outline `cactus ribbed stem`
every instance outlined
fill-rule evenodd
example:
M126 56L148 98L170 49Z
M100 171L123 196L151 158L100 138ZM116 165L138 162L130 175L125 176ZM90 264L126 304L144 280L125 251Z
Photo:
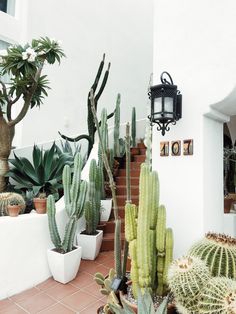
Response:
M114 154L116 157L120 157L120 147L119 142L120 124L120 104L121 98L120 94L117 95L116 106L114 118L115 122L114 120Z
M134 106L132 109L132 113L131 128L132 132L131 130L132 136L132 144L131 142L132 147L136 147L136 110Z

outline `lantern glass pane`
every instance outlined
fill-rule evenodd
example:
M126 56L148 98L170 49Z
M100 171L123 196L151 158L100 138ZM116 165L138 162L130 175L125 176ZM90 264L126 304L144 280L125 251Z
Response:
M153 116L154 114L154 119L157 119L161 117L161 113L159 112L162 112L162 98L160 97L156 98L154 100L154 109Z
M164 111L169 113L165 113L164 116L165 117L169 118L173 118L173 98L171 97L165 97L164 107Z

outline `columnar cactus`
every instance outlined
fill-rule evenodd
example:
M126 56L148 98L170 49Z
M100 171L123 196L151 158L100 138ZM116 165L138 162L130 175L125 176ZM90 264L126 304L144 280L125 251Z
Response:
M150 125L148 124L147 123L146 127L144 143L147 148L146 151L146 158L145 162L151 167L152 161L152 129Z
M140 184L140 189L138 213L138 217L136 219L137 211L134 205L126 206L125 219L125 231L126 239L129 243L130 254L132 263L131 274L131 278L134 286L132 291L137 298L137 288L141 287L143 291L147 288L160 295L164 295L166 292L166 275L168 267L172 260L173 242L173 235L171 229L166 229L166 214L164 206L159 206L159 187L158 176L156 172L151 172L149 165L144 163L141 165Z
M74 239L78 220L83 214L84 210L84 206L86 195L87 189L87 185L86 181L81 182L81 173L83 162L82 158L78 152L74 159L74 168L73 177L71 180L71 170L69 165L65 165L63 171L63 185L64 191L65 209L69 219L67 223L65 228L65 232L63 242L60 236L58 230L55 217L56 212L54 196L50 195L48 196L47 201L47 208L49 228L51 239L57 251L61 253L67 253L73 249Z
M99 222L100 218L101 198L100 196L101 172L100 172L95 159L92 159L90 165L89 180L88 195L88 199L85 204L85 209L86 229L86 233L89 235L95 235L96 233L97 226Z
M132 113L131 128L131 138L132 136L131 145L132 147L136 147L136 110L134 106L132 109Z
M207 233L205 238L193 245L190 249L189 254L195 256L199 257L206 262L207 265L210 269L212 276L219 276L221 275L227 277L236 279L236 239L226 235L213 233Z
M121 98L119 93L117 96L115 112L114 119L114 154L116 157L120 157L119 137L120 125L120 104Z
M171 290L174 294L180 313L196 313L199 311L196 311L199 299L199 295L202 289L207 283L211 277L209 270L204 261L199 258L190 256L185 256L172 262L169 268L168 273L168 280L169 286Z
M23 197L20 194L11 192L3 192L5 193L0 193L0 216L4 216L9 214L8 213L7 207L11 202L12 200L17 201L18 204L21 205L21 214L24 213L25 207L25 201Z
M198 306L198 314L209 314L213 313L228 314L236 314L236 281L228 278L222 277L214 277L204 285L202 290L200 300Z

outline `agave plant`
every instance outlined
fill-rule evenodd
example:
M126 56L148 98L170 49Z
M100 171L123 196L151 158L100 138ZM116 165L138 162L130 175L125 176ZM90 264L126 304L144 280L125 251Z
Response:
M34 145L32 154L32 158L33 162L31 163L28 159L23 157L19 157L14 153L15 158L9 160L13 167L6 175L14 180L14 188L24 191L32 191L34 196L38 195L41 191L47 194L45 195L53 194L57 200L59 196L58 189L62 187L62 175L63 167L67 164L71 166L73 161L70 155L59 151L57 146L54 142L53 144L49 149L45 150L41 149L36 145Z

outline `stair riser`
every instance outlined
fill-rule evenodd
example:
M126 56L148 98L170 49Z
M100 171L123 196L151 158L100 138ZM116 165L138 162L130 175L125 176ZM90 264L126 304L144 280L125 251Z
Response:
M116 185L126 185L126 178L124 177L116 177ZM139 185L139 177L134 177L132 178L131 179L131 185Z
M145 162L146 156L144 155L137 155L135 156L134 157L134 161L137 162L141 162L139 163Z
M130 169L133 170L139 170L142 163L143 162L141 162L134 161L130 163ZM126 164L124 168L126 169Z
M142 149L144 148L140 149L140 155L145 155L146 153L146 149Z
M116 191L117 195L122 195L126 196L126 187L117 187ZM131 188L131 196L138 196L139 194L139 188Z
M103 241L101 247L100 252L111 251L115 250L114 249L114 240L110 239L112 240ZM124 240L122 240L122 248L124 244Z
M107 224L104 230L104 234L107 233L114 233L115 231L115 223L113 222L109 222L109 224ZM122 222L121 225L121 232L124 233L125 227L124 222Z
M139 177L140 174L140 170L131 170L130 173L131 178L134 177ZM124 169L119 169L119 173L118 171L119 176L124 176L125 178L126 174L126 170Z

